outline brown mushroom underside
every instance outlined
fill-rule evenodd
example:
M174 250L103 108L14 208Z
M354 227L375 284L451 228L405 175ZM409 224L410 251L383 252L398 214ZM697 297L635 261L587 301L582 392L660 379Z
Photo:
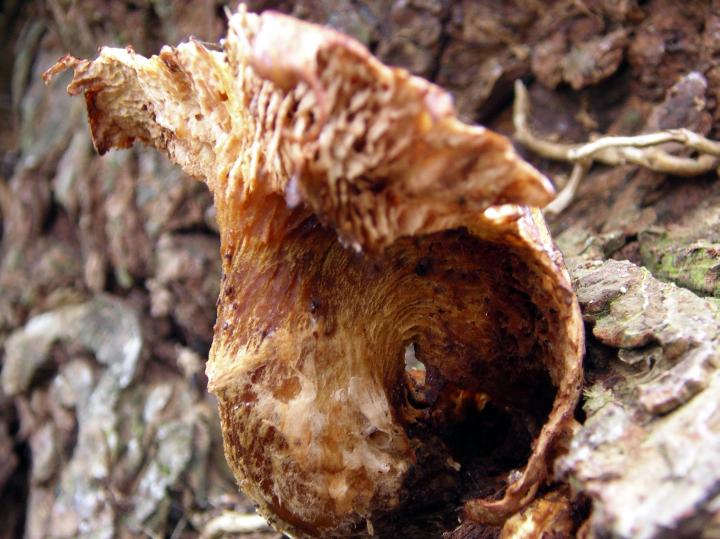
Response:
M231 17L223 51L212 51L192 41L147 59L128 50L105 48L94 62L64 57L48 74L73 66L76 75L68 91L85 94L95 146L100 152L142 141L164 151L187 171L205 181L214 195L221 235L224 272L213 345L207 368L210 389L218 396L227 458L241 486L275 527L298 536L336 536L404 530L410 507L415 513L464 504L466 518L499 523L531 500L569 431L581 384L582 322L559 252L554 249L540 211L516 204L543 205L553 196L547 180L518 157L505 137L457 121L448 94L423 80L379 63L358 43L338 33L273 13L256 16L241 11ZM505 417L505 429L491 429L492 417ZM413 349L418 363L405 367ZM509 473L525 463L521 473Z

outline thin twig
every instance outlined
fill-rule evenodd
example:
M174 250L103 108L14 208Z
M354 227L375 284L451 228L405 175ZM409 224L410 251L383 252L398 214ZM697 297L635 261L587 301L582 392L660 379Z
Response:
M570 158L579 159L592 156L608 148L633 147L637 148L653 146L669 142L677 142L694 149L702 153L706 153L716 157L720 157L720 144L684 128L680 128L653 133L634 136L607 136L588 143L580 147L570 151Z
M232 511L225 511L220 515L210 520L204 527L201 534L201 539L211 539L226 534L244 534L262 531L271 529L265 519L259 515L255 514L245 514Z
M528 126L529 100L527 90L521 81L517 80L515 84L515 100L513 110L513 118L516 140L538 155L552 160L568 162L576 164L567 185L553 203L546 207L547 212L558 213L569 205L580 181L595 161L612 166L631 164L642 166L653 171L679 176L697 176L717 169L720 164L720 142L714 141L687 129L681 128L634 136L607 136L582 144L558 143L542 139L534 135ZM684 157L673 155L656 146L669 142L674 142L696 151L699 155L695 157ZM583 162L581 167L576 166Z
M564 211L572 201L579 185L581 181L589 169L591 164L589 160L575 162L569 179L567 183L552 202L545 206L543 210L547 214L557 215Z
M514 138L519 142L535 153L552 160L563 161L569 161L569 152L580 146L576 144L569 144L557 143L541 139L535 136L531 131L528 125L529 101L527 90L521 80L515 80L515 99L513 107Z

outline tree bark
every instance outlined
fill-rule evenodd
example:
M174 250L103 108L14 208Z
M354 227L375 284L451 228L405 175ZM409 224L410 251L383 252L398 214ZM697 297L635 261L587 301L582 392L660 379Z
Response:
M147 56L191 36L212 44L226 31L223 1L53 1L5 2L0 20L0 184L0 341L3 353L0 398L0 500L5 524L0 537L141 536L193 537L242 530L249 536L279 536L251 519L252 507L239 493L223 459L215 404L207 397L204 363L211 342L220 274L219 245L209 193L153 152L141 147L99 158L92 150L83 103L65 95L66 79L45 88L39 75L65 53L92 58L100 45L127 46ZM556 483L542 496L551 507L554 492L567 492L573 502L565 509L574 535L601 537L720 537L720 194L716 171L691 177L665 175L637 165L594 165L586 172L570 205L549 221L566 260L586 323L585 390L576 434L554 468ZM513 82L521 78L530 89L528 127L536 137L556 143L583 143L599 135L633 135L680 127L717 140L720 114L720 4L714 1L622 0L519 2L428 0L404 1L254 0L249 10L275 9L336 28L355 37L386 63L402 66L452 91L462 118L512 135ZM523 536L512 526L491 528L443 520L429 536L480 537ZM552 161L518 142L517 147L561 189L572 168L568 162ZM668 142L661 149L678 157L692 157L690 149Z

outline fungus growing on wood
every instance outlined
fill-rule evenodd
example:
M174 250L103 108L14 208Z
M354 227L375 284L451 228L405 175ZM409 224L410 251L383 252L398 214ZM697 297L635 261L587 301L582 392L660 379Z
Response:
M136 139L165 152L187 172L203 180L213 193L221 236L223 275L214 339L207 367L210 390L218 396L226 456L241 488L275 527L296 536L343 536L403 529L409 519L446 505L452 511L464 503L464 518L498 524L531 501L570 432L581 383L582 321L566 272L539 210L553 197L548 180L517 156L507 138L457 121L448 93L404 70L381 65L361 44L339 33L274 13L248 14L242 8L229 19L229 33L218 52L192 40L147 59L128 49L103 48L94 62L65 56L46 75L71 67L76 71L68 92L85 95L94 143L99 152L130 146Z

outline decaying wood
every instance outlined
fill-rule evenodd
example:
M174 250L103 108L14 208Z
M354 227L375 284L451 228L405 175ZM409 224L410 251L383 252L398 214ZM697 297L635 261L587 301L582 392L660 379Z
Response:
M195 40L146 59L130 50L104 48L94 62L65 57L46 73L48 77L71 66L76 71L68 92L85 96L94 143L100 153L140 140L164 151L188 172L203 179L213 193L220 231L224 273L213 347L208 365L209 389L219 396L226 454L241 487L276 528L303 536L344 536L368 530L384 534L405 529L404 512L417 511L410 490L424 491L427 503L449 493L431 488L441 476L456 484L461 466L475 466L472 460L448 467L458 457L442 439L464 422L452 409L491 403L528 419L532 450L525 465L501 491L465 503L465 517L483 523L499 524L533 499L562 443L570 436L573 412L581 385L582 326L564 269L539 212L517 204L544 205L551 195L546 179L516 156L508 140L483 128L466 126L455 118L448 94L423 80L380 64L358 42L335 32L274 13L251 15L242 10L231 18L223 50L214 52ZM405 373L403 356L411 343L427 371ZM475 482L494 480L497 474L473 473ZM457 499L469 495L456 485L450 492Z
M3 376L10 380L27 368L28 384L0 386L0 499L3 521L0 537L152 537L193 538L206 531L248 522L221 518L254 512L225 464L215 402L207 393L203 361L210 345L221 266L215 212L209 190L143 144L99 158L92 148L83 100L67 98L64 81L45 88L39 75L63 54L94 58L99 44L133 48L147 57L192 35L213 52L228 23L219 2L163 0L140 2L84 0L72 2L5 2L0 19L0 349ZM585 391L575 417L580 426L554 471L555 484L541 488L535 501L500 527L458 520L463 499L443 498L450 514L424 505L428 493L468 491L468 499L502 492L507 469L514 480L529 454L528 415L507 415L499 406L464 403L464 428L454 431L453 449L480 447L486 457L474 468L463 458L445 463L460 482L449 486L443 475L427 489L413 489L412 510L402 513L407 537L477 538L567 533L568 519L579 537L717 537L720 524L718 493L716 312L720 295L720 183L714 170L691 178L676 177L631 164L607 166L595 161L560 214L544 213L567 262L586 322ZM451 91L461 118L511 134L514 80L526 81L532 109L527 126L536 139L566 146L603 137L636 136L683 129L718 141L720 86L720 17L716 3L700 0L500 2L475 1L249 0L250 10L277 9L352 34L385 64L405 67ZM103 331L140 343L140 354L127 364L120 348L101 355L91 336ZM519 142L518 149L561 188L572 164L542 158ZM677 158L696 158L699 153L677 141L655 147ZM422 380L414 352L405 349L412 380ZM368 521L357 533L384 536L382 523ZM432 397L417 382L408 389L420 405ZM290 190L285 203L302 205L300 189ZM48 347L36 318L58 339ZM278 532L258 530L240 536L278 538ZM292 80L316 82L301 71ZM475 480L498 472L497 481ZM116 385L130 372L131 384ZM140 326L139 336L125 329Z

